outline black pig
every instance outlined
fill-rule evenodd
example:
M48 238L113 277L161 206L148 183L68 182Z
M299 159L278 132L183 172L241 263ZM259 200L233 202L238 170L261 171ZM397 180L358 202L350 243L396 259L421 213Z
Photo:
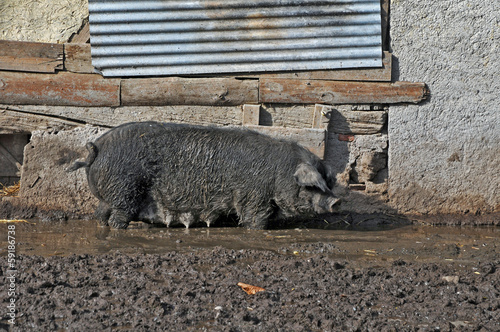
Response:
M294 142L275 139L249 130L169 124L153 122L141 122L121 125L104 134L93 143L86 143L89 154L85 162L75 162L67 171L72 171L85 166L91 192L101 201L95 213L102 223L117 228L126 228L131 220L142 220L170 225L179 221L188 227L196 220L202 220L208 225L221 216L237 214L240 224L249 228L260 229L266 228L270 218L280 219L298 216L308 216L319 213L333 212L338 200L331 191L335 182L333 175L320 159Z

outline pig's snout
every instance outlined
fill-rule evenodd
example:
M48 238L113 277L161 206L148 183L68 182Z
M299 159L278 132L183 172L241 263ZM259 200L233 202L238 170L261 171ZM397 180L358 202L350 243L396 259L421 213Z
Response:
M333 197L331 197L327 199L327 203L326 205L328 212L336 212L340 206L340 199Z
M329 213L338 211L338 207L340 204L340 199L337 198L332 196L322 195L320 194L315 196L315 198L313 198L313 203L314 211L319 214L324 213Z

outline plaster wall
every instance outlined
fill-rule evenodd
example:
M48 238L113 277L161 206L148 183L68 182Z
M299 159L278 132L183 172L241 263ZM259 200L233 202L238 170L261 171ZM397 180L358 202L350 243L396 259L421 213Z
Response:
M390 23L391 46L396 62L393 80L426 82L432 95L424 104L390 107L388 131L389 139L389 189L390 203L398 212L422 214L447 213L486 213L500 210L500 27L500 2L475 0L457 1L441 1L423 0L419 2L404 0L391 1Z
M36 1L30 0L1 0L0 5L0 39L9 40L40 42L62 43L67 42L74 33L78 32L82 25L82 21L88 16L88 11L87 0L40 0Z

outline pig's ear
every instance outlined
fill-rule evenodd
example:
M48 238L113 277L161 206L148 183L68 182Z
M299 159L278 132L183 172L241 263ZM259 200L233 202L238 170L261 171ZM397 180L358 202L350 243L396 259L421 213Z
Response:
M295 179L300 186L311 186L316 187L320 189L325 192L330 191L325 181L321 175L316 168L308 164L302 163L298 165L298 166L294 174Z

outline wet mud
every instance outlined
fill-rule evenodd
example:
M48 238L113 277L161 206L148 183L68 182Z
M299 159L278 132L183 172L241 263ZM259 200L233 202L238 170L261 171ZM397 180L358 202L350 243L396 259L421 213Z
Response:
M27 331L292 331L500 331L500 227L439 227L410 225L393 227L354 228L350 227L295 228L258 231L233 227L181 229L152 227L142 223L134 223L126 230L115 230L99 226L93 221L72 221L53 223L32 221L15 224L16 246L16 325L10 325L6 307L10 299L6 282L0 288L0 330ZM7 253L7 224L0 224L0 274L3 281L8 274ZM238 286L240 282L264 288L262 292L250 295Z

